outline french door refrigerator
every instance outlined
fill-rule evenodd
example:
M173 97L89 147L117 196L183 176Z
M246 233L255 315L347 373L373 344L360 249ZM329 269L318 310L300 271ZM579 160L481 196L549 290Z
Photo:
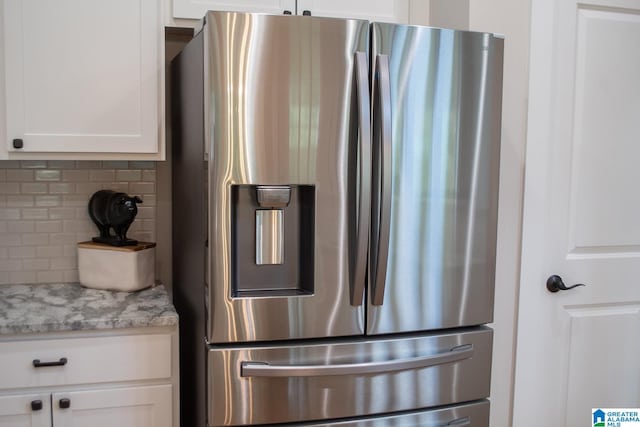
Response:
M173 205L174 300L180 317L182 425L296 425L395 426L488 425L492 332L485 324L492 321L496 243L503 39L493 34L326 18L209 11L199 32L172 63Z

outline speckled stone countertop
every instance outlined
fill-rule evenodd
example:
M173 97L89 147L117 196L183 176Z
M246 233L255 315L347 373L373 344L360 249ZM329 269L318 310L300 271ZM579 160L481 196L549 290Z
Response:
M178 324L178 316L163 285L135 292L118 292L90 289L77 284L17 284L0 286L0 335L38 333L81 330L96 330L158 326L172 326Z

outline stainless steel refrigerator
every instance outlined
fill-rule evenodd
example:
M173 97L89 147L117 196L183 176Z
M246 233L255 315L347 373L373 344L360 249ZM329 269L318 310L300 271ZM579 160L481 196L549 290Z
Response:
M492 322L496 244L503 41L500 35L342 19L221 12L208 12L201 29L172 64L173 204L174 301L180 315L182 426L270 424L363 426L488 426L492 331L483 324Z

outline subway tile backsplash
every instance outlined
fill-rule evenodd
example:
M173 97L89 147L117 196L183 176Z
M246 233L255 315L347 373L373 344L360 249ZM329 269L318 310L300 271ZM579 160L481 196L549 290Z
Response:
M97 229L89 217L87 210L89 198L96 190L109 189L139 196L144 200L138 207L138 214L128 233L130 237L143 241L156 241L156 166L154 162L134 161L0 161L0 284L70 282L78 281L76 243L98 235Z

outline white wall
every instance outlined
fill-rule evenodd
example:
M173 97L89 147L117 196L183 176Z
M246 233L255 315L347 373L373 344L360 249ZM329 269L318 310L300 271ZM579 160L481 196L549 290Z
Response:
M429 15L430 11L429 2L424 0L409 0L409 24L414 25L429 25Z
M12 283L54 283L78 281L77 242L86 241L99 234L88 213L88 201L93 193L102 189L109 189L139 196L145 201L138 206L138 214L126 236L143 241L156 242L156 163L136 161L30 161L2 160L0 164L0 285ZM164 276L156 275L161 281ZM156 258L158 264L162 261Z
M430 21L431 25L444 28L463 29L461 30L469 29L469 23L470 15L469 11L470 5L470 0L433 0L429 2L430 4Z
M528 94L528 65L529 51L530 1L496 0L471 1L469 25L471 30L500 32L505 35L504 79L503 88L503 112L498 240L494 327L495 333L494 341L491 427L511 426L513 376L515 361L515 337L517 329L517 309L520 269L523 186L524 179Z
M430 25L501 33L505 35L504 78L503 89L502 130L499 215L496 282L495 311L493 327L495 332L491 392L491 427L511 426L513 380L519 277L522 222L522 210L527 110L530 9L530 0L515 1L509 0L430 0Z

